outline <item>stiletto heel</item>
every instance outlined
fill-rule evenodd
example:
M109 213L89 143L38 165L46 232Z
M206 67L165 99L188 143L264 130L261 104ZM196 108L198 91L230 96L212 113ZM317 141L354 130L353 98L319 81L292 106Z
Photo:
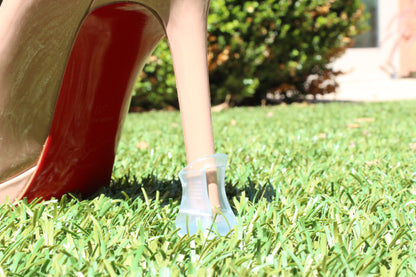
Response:
M203 232L209 232L210 227L214 224L220 235L225 235L230 232L237 223L235 216L230 206L226 196L224 180L225 178L225 170L228 157L224 154L217 154L203 157L187 165L179 174L183 189L182 200L176 220L176 225L179 229L179 235L194 235L199 228ZM211 207L209 197L218 199L219 206ZM214 185L214 189L209 187Z
M65 1L33 0L4 0L0 8L0 102L0 203L5 201L7 195L12 201L27 197L29 201L38 197L45 198L58 197L67 192L91 193L110 181L115 152L134 82L146 59L163 36L167 34L174 64L188 163L192 163L201 157L214 154L206 50L206 23L209 0L77 0ZM219 197L209 195L210 207L222 207ZM218 183L210 185L210 191L218 191Z

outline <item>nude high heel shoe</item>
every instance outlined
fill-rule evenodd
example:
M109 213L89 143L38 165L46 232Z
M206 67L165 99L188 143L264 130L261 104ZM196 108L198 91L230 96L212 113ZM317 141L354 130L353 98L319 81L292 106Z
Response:
M147 58L163 36L167 34L174 63L188 162L214 153L214 148L211 121L209 87L206 56L206 22L209 0L81 0L61 1L39 0L4 0L0 8L0 108L0 203L22 199L59 197L66 192L92 193L99 187L109 183L116 149L122 124L128 107L130 95L137 76Z

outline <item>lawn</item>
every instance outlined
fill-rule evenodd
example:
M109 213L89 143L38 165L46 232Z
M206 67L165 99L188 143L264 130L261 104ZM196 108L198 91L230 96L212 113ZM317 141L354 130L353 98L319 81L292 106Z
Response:
M360 275L407 276L416 274L416 119L416 101L364 104L338 103L309 105L305 104L259 108L236 108L213 114L216 150L230 155L226 178L227 193L240 223L228 237L207 238L201 235L178 237L174 222L180 202L181 186L176 175L186 163L179 112L154 112L127 115L114 169L112 184L88 199L75 194L43 202L0 206L0 276L121 276L176 276L180 275L261 276L353 276Z

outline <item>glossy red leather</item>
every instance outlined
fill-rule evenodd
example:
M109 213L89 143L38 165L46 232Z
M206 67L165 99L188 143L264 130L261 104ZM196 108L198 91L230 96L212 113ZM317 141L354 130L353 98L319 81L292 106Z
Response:
M141 5L130 3L122 3L101 7L91 13L84 21L74 45L67 67L59 96L51 129L35 173L23 196L31 200L37 197L43 198L58 197L69 191L89 194L110 182L113 164L122 124L129 105L130 95L138 74L152 50L164 34L164 30L156 17L147 9Z

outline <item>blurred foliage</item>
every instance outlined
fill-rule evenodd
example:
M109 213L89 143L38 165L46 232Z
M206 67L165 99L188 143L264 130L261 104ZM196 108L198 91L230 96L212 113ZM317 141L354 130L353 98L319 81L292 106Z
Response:
M330 62L344 53L345 49L353 44L354 37L368 28L366 20L369 15L364 12L364 7L360 0L273 0L253 1L231 0L216 0L211 2L210 13L208 20L208 55L211 89L212 104L220 104L229 94L232 104L258 104L268 96L277 94L290 99L307 94L313 95L334 92L337 86L335 77L338 73L331 69ZM150 58L150 62L145 68L138 83L136 84L133 105L139 105L146 108L161 108L169 105L177 107L177 101L174 76L167 42L163 41Z
M172 62L169 47L166 39L165 39L159 43L159 44L153 53L150 57L139 78L135 85L131 105L132 107L139 106L145 109L153 109L151 108L159 109L171 106L178 107L178 101L176 91L176 84Z
M329 63L342 54L352 44L354 36L365 30L366 24L363 15L363 7L360 0L287 0L281 1L271 0L259 1L217 0L213 2L210 18L209 37L210 76L212 81L213 102L220 102L225 99L225 95L230 94L235 103L240 103L254 100L256 103L265 98L267 93L278 93L292 98L302 94L322 94L333 92L337 86L334 77L338 74L330 69Z

